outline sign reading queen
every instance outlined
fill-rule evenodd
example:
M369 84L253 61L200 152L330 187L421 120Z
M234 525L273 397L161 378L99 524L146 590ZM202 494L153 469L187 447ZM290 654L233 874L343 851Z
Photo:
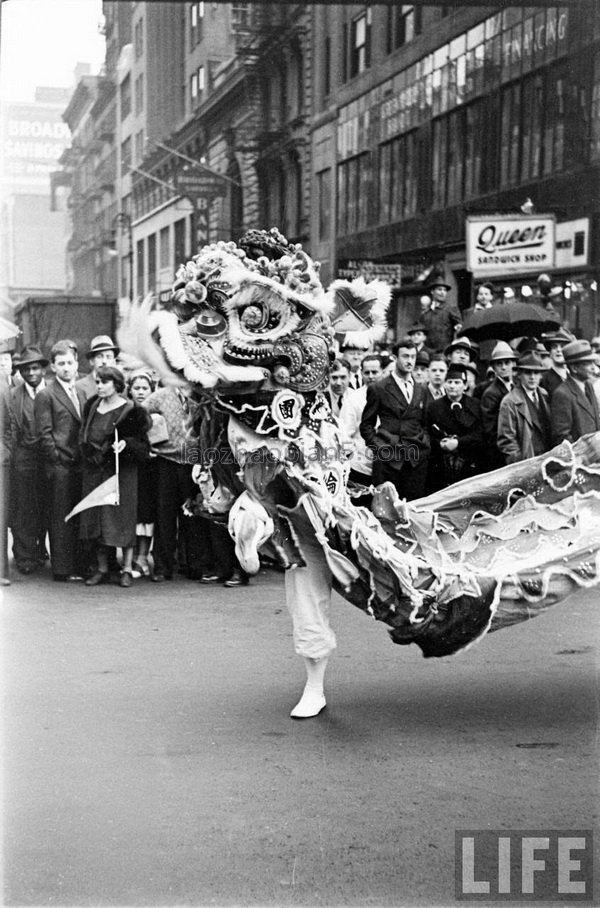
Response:
M555 243L555 215L507 215L493 214L488 216L471 216L466 219L466 233L467 267L477 278L497 276L508 273L518 273L539 272L554 267Z

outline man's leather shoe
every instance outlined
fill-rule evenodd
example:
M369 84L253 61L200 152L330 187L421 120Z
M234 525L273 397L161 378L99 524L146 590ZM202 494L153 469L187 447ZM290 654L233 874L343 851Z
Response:
M230 588L248 585L249 581L248 577L236 571L232 575L229 579L225 580L223 585Z
M200 583L207 584L216 583L222 580L222 579L219 575L207 573L208 574L202 574L200 578Z
M122 571L119 583L122 588L127 588L131 587L132 583L132 574L128 571Z
M0 577L0 586L7 586L11 585L11 582L8 578L4 577Z
M17 565L17 569L20 573L24 575L28 575L34 572L35 568L33 566L26 564Z
M85 581L85 585L90 586L94 586L108 582L109 572L97 571L92 575Z
M54 581L70 583L81 582L85 579L82 576L74 574L67 575L59 574L54 574L53 577Z
M159 573L152 573L151 578L152 582L159 583L161 583L165 581L165 576L163 573L157 572Z

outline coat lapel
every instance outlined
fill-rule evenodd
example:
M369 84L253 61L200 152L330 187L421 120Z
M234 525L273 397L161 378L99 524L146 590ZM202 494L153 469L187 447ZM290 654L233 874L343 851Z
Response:
M390 375L388 379L388 384L386 389L385 389L389 396L393 397L403 412L407 409L409 404L392 375Z
M81 422L81 417L78 413L71 399L62 386L58 381L53 382L54 388L54 393L58 401L63 405L78 422ZM80 401L80 408L82 411L83 407L80 395L78 393L78 398Z
M585 394L580 388L576 381L570 376L566 379L569 389L579 405L593 418L596 419L596 414L592 404Z

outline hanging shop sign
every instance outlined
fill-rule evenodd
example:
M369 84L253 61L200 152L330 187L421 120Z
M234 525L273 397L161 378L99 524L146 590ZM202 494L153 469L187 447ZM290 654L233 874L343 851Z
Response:
M337 272L339 278L350 280L358 277L362 277L368 281L376 279L382 280L389 284L392 288L398 288L401 286L402 270L403 265L395 263L383 263L372 260L358 259L351 259L347 260L339 260Z
M580 218L556 224L556 247L555 268L560 269L586 267L589 263L589 248L590 218Z
M495 277L511 273L539 272L554 267L555 259L555 246L556 220L554 215L501 215L494 214L487 216L469 216L466 220L466 233L467 267L477 278L486 277Z
M181 169L175 178L175 186L178 194L189 199L192 204L197 207L196 200L200 198L213 200L213 198L226 196L227 190L227 181L220 176L206 171L190 169Z

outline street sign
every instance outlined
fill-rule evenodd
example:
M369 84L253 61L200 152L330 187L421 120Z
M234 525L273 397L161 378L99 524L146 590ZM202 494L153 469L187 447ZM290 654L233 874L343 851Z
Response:
M468 216L466 220L466 235L467 267L477 278L488 277L496 277L506 274L537 272L544 271L554 267L555 259L555 237L556 219L554 215L513 215L492 214Z

